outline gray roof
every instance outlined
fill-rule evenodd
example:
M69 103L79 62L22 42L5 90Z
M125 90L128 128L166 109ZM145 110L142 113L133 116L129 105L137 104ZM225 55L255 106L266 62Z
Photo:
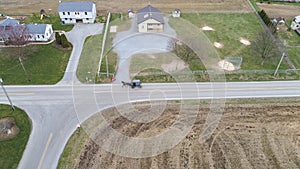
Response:
M150 5L147 6L137 11L137 22L138 24L143 22L149 19L153 19L161 23L164 23L163 15L162 12L155 8Z
M58 12L92 12L93 6L94 3L92 2L60 2L58 8Z
M27 31L31 34L43 34L45 33L47 24L26 24Z
M0 26L14 26L19 24L19 21L15 19L7 18L5 19L0 21Z

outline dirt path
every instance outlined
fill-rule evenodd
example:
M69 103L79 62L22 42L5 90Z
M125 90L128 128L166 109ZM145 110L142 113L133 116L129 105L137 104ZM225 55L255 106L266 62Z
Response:
M138 159L126 158L114 155L103 150L91 140L85 146L76 165L77 169L95 168L112 169L119 168L142 169L191 168L291 168L300 168L300 104L289 104L281 105L272 103L263 105L254 104L240 105L227 105L222 119L212 137L203 144L198 143L198 138L204 124L208 110L208 106L201 106L198 116L192 131L176 146L172 149L162 154L150 158ZM162 115L154 121L145 124L132 122L120 116L116 113L111 113L111 111L115 112L117 110L108 110L102 114L108 119L112 127L122 133L130 137L147 137L155 135L165 130L174 123L179 112L180 107L173 104L167 106ZM149 106L139 106L139 110L149 111Z

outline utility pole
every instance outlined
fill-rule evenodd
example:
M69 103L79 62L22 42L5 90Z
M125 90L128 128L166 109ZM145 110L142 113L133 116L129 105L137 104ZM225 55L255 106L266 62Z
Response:
M3 80L4 79L0 78L0 84L9 102L11 106L13 111L15 111L15 108L7 93L3 85Z
M275 76L277 73L282 61L283 61L284 56L285 58L285 52L284 54L283 52L280 60L275 71L273 76Z

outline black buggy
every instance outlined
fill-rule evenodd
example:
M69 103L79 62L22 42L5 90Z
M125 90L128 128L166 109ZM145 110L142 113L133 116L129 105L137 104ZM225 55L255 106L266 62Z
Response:
M140 80L132 80L131 84L131 88L133 88L137 87L142 88Z

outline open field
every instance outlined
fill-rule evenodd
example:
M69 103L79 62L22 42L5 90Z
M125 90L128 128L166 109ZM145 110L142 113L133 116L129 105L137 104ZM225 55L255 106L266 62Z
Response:
M157 156L139 159L127 158L115 155L105 151L98 145L88 137L84 128L77 130L68 143L62 157L58 168L74 168L78 169L93 168L103 168L107 169L122 168L141 168L145 169L172 168L246 168L300 168L300 134L299 130L300 110L299 98L295 98L287 101L280 99L268 100L259 100L255 99L243 100L229 100L217 129L213 133L212 137L203 143L199 143L199 136L203 129L203 125L206 119L209 108L208 102L201 102L197 118L191 131L181 142L170 150ZM155 135L166 130L175 122L179 112L180 104L174 101L168 103L160 117L148 123L138 123L130 121L120 115L117 109L113 108L103 111L102 114L106 119L110 126L119 132L130 137L147 137ZM156 106L152 107L145 103L138 103L133 106L140 111L150 113L155 113ZM91 118L91 123L101 126L101 121L97 122L96 118ZM195 105L200 103L199 102L196 101L188 103L193 110ZM93 130L95 126L91 126L89 132L94 131L93 134L98 135L97 130ZM90 125L88 121L83 125Z
M6 169L16 169L23 154L23 152L26 146L31 130L31 123L29 118L27 114L23 111L22 110L15 107L16 109L13 113L11 110L11 106L9 105L2 105L1 103L0 108L0 119L8 117L12 117L15 121L15 125L19 128L19 130L18 134L14 137L8 140L4 141L0 141L0 160L1 168Z
M274 58L266 61L265 65L261 65L261 60L260 56L254 56L251 50L251 45L246 45L240 42L240 37L249 40L250 42L254 41L258 33L262 28L262 26L255 14L189 14L183 14L183 18L189 21L193 24L199 29L208 26L214 29L213 31L203 31L209 39L211 43L217 42L223 45L221 48L216 48L216 50L219 54L220 58L231 56L236 56L244 58L240 69L247 70L269 70L275 69L280 59L280 56ZM283 63L281 69L285 69L289 67Z
M152 0L150 4L165 12L171 12L172 9L179 8L185 12L244 12L248 12L252 10L246 0L184 0L163 0L165 1L157 0ZM0 13L4 13L8 15L29 14L35 13L39 13L41 9L45 9L47 13L56 13L59 1L55 0L24 0L20 1L14 0L1 0ZM135 11L149 4L149 1L129 0L105 0L101 1L96 1L97 10L100 12L106 12L108 11L118 13L126 13L129 8L131 8ZM64 0L67 1L81 1L79 0Z

